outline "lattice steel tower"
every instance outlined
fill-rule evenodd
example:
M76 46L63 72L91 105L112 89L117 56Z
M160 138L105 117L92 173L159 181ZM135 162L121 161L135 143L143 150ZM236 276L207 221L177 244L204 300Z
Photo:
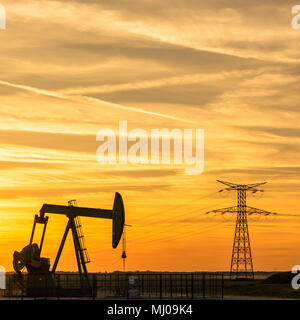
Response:
M220 190L220 192L233 190L237 190L237 206L214 210L206 213L218 213L222 214L229 213L236 213L236 223L233 246L231 261L230 275L230 279L237 278L254 278L253 264L247 218L248 215L257 214L265 215L276 214L276 213L263 210L247 206L246 203L247 190L253 192L251 193L264 192L255 188L257 187L266 183L267 182L246 185L236 184L218 180L217 181L227 186L227 188Z

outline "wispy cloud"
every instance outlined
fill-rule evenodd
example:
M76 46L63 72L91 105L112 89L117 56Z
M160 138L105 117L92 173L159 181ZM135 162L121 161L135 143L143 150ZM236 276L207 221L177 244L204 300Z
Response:
M10 87L16 88L38 94L60 99L66 100L83 104L97 104L103 107L107 107L112 108L119 109L132 112L141 113L162 118L183 122L193 123L193 120L179 118L174 116L156 112L149 111L135 107L125 106L105 101L95 98L87 96L79 95L72 96L63 94L57 93L53 91L45 90L29 86L16 84L6 81L0 80L0 84Z
M289 228L299 228L299 222L293 215L299 211L299 124L299 33L290 27L291 1L232 0L227 2L215 0L144 0L101 1L91 0L1 0L7 9L8 29L1 34L0 127L0 184L1 192L0 207L1 233L5 231L5 237L1 237L1 246L10 247L12 242L21 249L24 245L24 231L30 231L32 214L38 210L43 202L65 203L75 195L81 205L111 208L114 191L121 190L125 202L128 221L134 221L137 226L130 234L132 263L132 269L148 268L194 270L215 268L215 247L220 249L218 268L227 268L232 244L233 224L227 225L220 224L217 230L199 231L199 224L205 229L210 224L201 219L201 213L217 207L233 205L235 195L219 200L215 178L250 183L265 179L269 182L261 199L251 198L247 200L255 206L288 214L276 223L251 224L251 230L258 231L255 235L255 255L268 256L257 268L266 269L281 268L294 263L295 254L292 248L298 236L289 232ZM96 162L95 153L98 144L94 137L100 128L106 127L115 129L119 119L127 119L130 128L149 128L199 127L205 129L205 172L199 177L185 177L177 167L152 166L139 167L133 166L103 167ZM87 234L96 240L89 248L96 259L110 261L113 253L109 251L99 257L98 242L110 249L110 223L105 235L100 235L95 223L86 222ZM174 245L173 241L177 236L175 221L181 221L189 237ZM160 242L160 221L167 221L170 225L169 241ZM146 256L137 235L142 233L156 255ZM0 258L11 269L11 253L1 250ZM49 224L49 240L59 247L56 231ZM280 248L280 255L269 257L268 252ZM186 259L178 258L178 248L184 249ZM64 269L73 269L73 265L61 261ZM141 225L146 217L148 221L146 234ZM64 229L64 225L58 222L55 227ZM100 271L96 266L91 265L91 271ZM202 196L215 191L214 196ZM266 234L267 226L272 232Z
M138 90L152 88L157 88L167 86L177 85L194 84L198 84L205 83L213 81L225 80L231 78L238 78L249 75L253 75L253 70L245 70L247 71L242 71L222 72L206 74L204 73L186 74L186 75L155 79L147 81L143 81L126 83L107 85L95 86L86 86L70 88L61 90L61 93L66 94L98 93L107 93L125 91Z

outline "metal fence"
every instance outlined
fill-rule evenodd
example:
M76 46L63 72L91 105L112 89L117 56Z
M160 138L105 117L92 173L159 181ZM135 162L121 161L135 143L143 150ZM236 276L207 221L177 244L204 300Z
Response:
M90 292L83 291L82 288L79 275L76 273L58 273L54 275L43 276L37 275L29 275L25 274L20 277L14 274L7 274L6 281L6 290L2 290L2 296L6 298L13 297L25 298L28 297L54 297L58 298L67 297L88 297L96 299L223 299L223 274L217 273L164 273L144 272L128 273L116 272L114 273L100 273L88 274L92 289Z

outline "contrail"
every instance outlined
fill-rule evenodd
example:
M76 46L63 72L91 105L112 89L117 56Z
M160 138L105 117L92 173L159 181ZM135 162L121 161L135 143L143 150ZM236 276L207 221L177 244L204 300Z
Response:
M52 91L45 90L36 88L30 86L20 85L12 83L6 81L0 80L0 84L4 85L5 86L21 89L27 91L33 92L38 94L45 95L52 97L54 97L68 100L69 99L65 97L65 95L58 94Z
M173 85L192 84L202 82L206 82L214 80L223 80L230 77L235 76L241 76L241 72L221 72L208 74L200 73L194 73L171 77L154 79L150 80L117 84L106 85L90 86L81 86L73 88L59 90L58 92L64 94L81 94L102 93L106 93L135 90L154 88ZM246 71L247 74L252 74L248 71Z
M182 122L195 123L194 121L173 116L161 113L155 112L150 111L134 107L125 106L105 101L100 99L82 95L67 95L58 93L53 91L45 90L29 86L16 84L6 81L0 80L0 85L16 88L31 92L38 94L47 96L79 103L88 104L100 104L109 107L128 111L145 114L158 117Z

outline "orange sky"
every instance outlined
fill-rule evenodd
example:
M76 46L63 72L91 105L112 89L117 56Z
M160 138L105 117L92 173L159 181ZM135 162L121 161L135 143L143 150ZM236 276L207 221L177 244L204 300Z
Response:
M66 204L69 199L76 199L81 206L111 208L116 190L124 197L127 223L134 225L128 231L128 250L127 269L132 270L167 270L174 271L229 270L235 221L233 216L206 216L205 211L235 205L235 193L220 198L218 179L244 183L268 181L263 198L249 197L249 205L281 213L278 217L249 217L249 225L255 270L288 270L299 263L300 218L299 207L300 174L299 75L300 31L291 29L291 8L296 3L288 1L226 1L211 1L157 0L91 1L1 0L7 11L7 29L0 32L0 263L11 271L13 250L20 250L28 243L34 216L44 203ZM172 165L99 165L96 160L96 133L103 128L118 129L118 120L128 120L128 129L176 128L205 129L205 172L198 176L186 176L183 168ZM90 271L121 270L121 246L114 251L111 247L111 222L103 220L82 219L88 248L91 258ZM66 217L52 215L49 222L43 254L53 262L66 222ZM74 251L69 238L59 265L59 270L76 270Z

